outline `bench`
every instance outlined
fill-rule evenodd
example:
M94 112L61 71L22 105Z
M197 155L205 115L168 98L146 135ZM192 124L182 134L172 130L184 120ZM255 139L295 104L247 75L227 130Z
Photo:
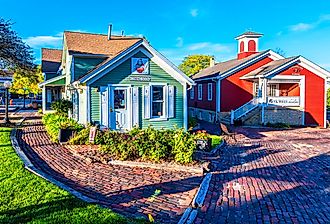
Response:
M231 138L236 142L237 142L236 137L236 133L229 132L229 131L226 125L222 123L220 123L220 127L221 133L222 134L230 138Z

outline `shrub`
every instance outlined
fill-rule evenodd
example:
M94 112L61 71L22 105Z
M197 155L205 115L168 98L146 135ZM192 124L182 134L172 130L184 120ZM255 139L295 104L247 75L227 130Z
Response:
M214 148L221 144L223 140L222 136L215 135L211 135L209 136L212 140L211 147Z
M76 132L73 136L68 142L69 144L76 145L85 145L89 144L89 140L90 126L86 126L88 127L84 128L78 132Z
M51 104L51 108L57 112L57 113L62 114L67 116L70 109L72 109L73 105L71 101L63 99L61 99L56 101Z
M278 123L273 123L268 122L265 126L275 128L290 128L290 125L289 124L277 122Z
M45 128L50 137L53 142L58 142L59 129L68 129L72 130L81 131L83 128L83 126L79 124L74 120L67 117L62 114L54 113L48 113L50 114L45 114L42 119L43 122L45 126Z

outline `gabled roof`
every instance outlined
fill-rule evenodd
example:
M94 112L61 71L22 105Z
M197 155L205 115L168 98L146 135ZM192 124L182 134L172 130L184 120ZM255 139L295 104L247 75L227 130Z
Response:
M143 39L139 37L121 36L111 36L111 39L109 41L107 35L101 34L84 33L80 32L64 31L64 37L66 42L67 48L71 54L84 54L105 55L108 57L113 57L117 55L121 52L133 45L137 42Z
M56 49L42 48L42 53L41 51L42 58L42 62L41 66L42 72L46 72L44 73L51 72L57 72L61 64L62 54L62 50Z
M253 78L266 77L267 74L271 71L285 64L298 58L300 57L298 56L293 56L295 57L291 57L283 59L277 60L270 62L265 65L260 67L241 77L241 79L249 79Z
M217 63L213 66L202 70L198 73L192 76L191 78L194 79L209 78L216 77L220 74L224 73L248 61L261 55L268 51L262 51L264 52L257 53L249 56L245 58L239 59L233 59L228 61Z

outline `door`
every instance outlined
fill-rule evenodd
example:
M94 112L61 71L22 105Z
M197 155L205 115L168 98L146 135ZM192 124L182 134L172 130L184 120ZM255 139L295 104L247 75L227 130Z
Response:
M115 128L112 129L121 130L126 130L130 129L130 112L129 114L130 105L129 88L127 87L114 87L113 90L113 106L114 110Z
M109 121L108 117L109 113L109 109L108 101L109 103L108 87L100 87L101 99L101 126L105 127L109 127Z

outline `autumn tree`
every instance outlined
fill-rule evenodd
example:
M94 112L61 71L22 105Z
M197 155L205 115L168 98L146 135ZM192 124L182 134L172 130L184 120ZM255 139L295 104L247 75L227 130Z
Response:
M16 69L13 76L13 82L12 86L10 90L13 93L20 94L22 95L31 93L36 94L41 93L41 90L38 85L40 83L43 81L43 77L40 66L36 67L38 68L30 69L31 70L23 69Z
M34 66L33 62L34 58L32 53L32 49L26 44L23 41L12 28L13 23L2 18L0 18L0 72L5 69L10 70L14 70L18 68L25 69L30 69Z
M199 55L190 55L184 58L184 59L180 65L179 64L179 69L187 75L187 76L191 76L206 68L210 66L210 61L213 56L205 55L197 54Z

